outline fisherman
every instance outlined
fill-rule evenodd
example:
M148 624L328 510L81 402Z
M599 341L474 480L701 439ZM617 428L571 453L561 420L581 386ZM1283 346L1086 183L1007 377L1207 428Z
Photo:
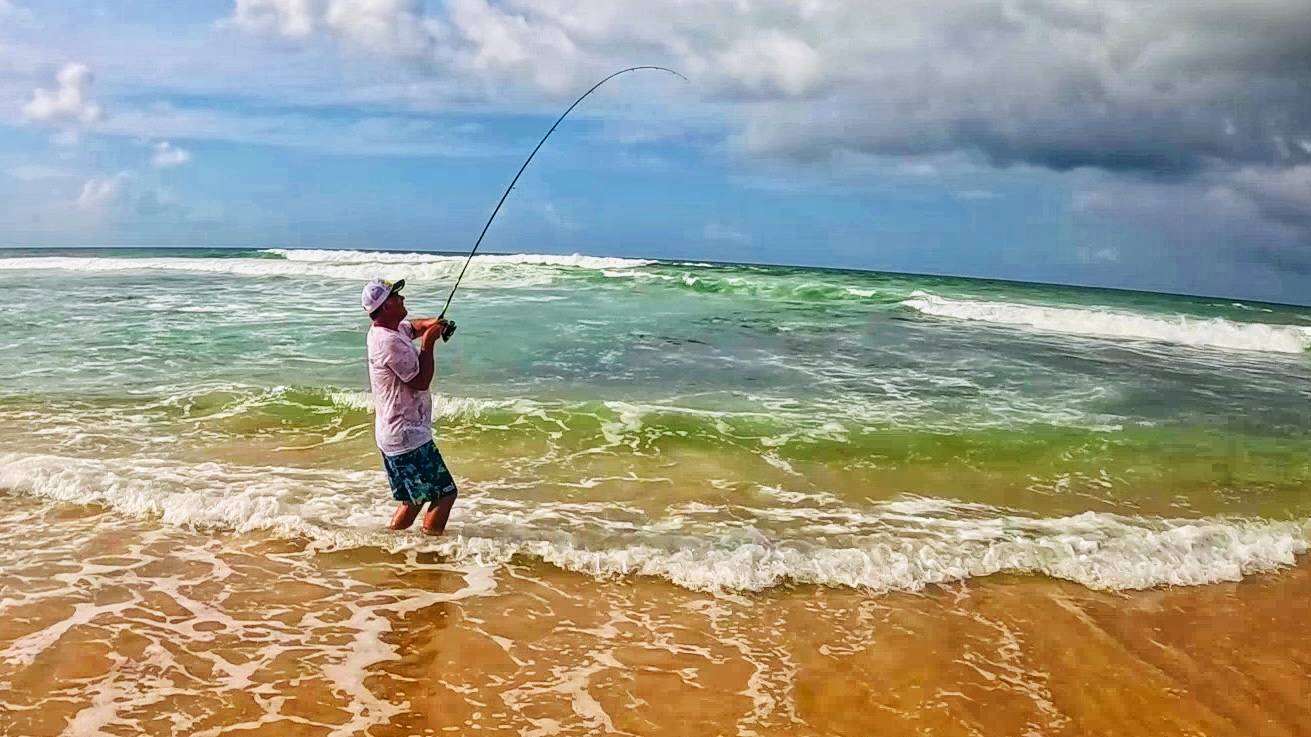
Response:
M438 535L443 533L457 495L457 488L433 440L430 386L435 374L434 350L448 324L443 318L406 319L408 314L401 291L405 283L404 279L393 282L375 279L363 286L362 305L372 321L367 337L368 367L375 408L375 439L381 454L394 499L400 503L390 523L392 530L407 530L428 504L421 527L425 534ZM413 344L416 337L421 345L417 351Z

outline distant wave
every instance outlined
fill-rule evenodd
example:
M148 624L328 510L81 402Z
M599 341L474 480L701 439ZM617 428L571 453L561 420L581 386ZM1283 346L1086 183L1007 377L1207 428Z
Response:
M678 264L683 267L702 266L707 271L687 272L678 275L647 270L601 270L601 276L610 279L637 279L672 288L703 294L750 297L768 300L815 304L830 302L850 302L854 304L893 304L900 295L884 288L861 288L847 285L839 281L825 282L823 276L817 275L802 279L770 276L732 274L729 270L733 268L706 264Z
M308 249L266 249L261 252L276 255L290 261L322 263L433 263L454 262L462 264L467 256L414 253L396 253L350 250ZM571 255L532 254L482 254L474 256L473 263L485 265L510 264L538 265L595 269L620 269L633 268L655 264L653 260L610 257L593 257L575 253Z
M409 279L413 281L447 280L455 277L463 265L464 257L417 254L392 254L355 251L308 251L274 249L263 253L277 258L134 257L24 257L0 259L0 270L59 270L81 272L113 272L147 270L205 273L257 277L314 277L335 279L362 280L380 277ZM640 260L592 257L577 255L567 256L516 254L516 255L475 255L466 279L471 283L485 282L501 286L532 286L550 284L561 269L600 270L628 270L654 263Z
M1301 353L1311 348L1311 327L1291 325L1235 322L1222 318L1203 318L1181 315L1166 317L1090 308L1046 307L1013 303L951 299L918 290L900 304L927 315L1029 328L1039 331L1087 336L1144 340L1198 347L1260 352Z
M929 585L1003 573L1042 575L1073 581L1096 590L1129 590L1165 585L1198 585L1228 581L1290 565L1308 551L1308 522L1237 518L1168 519L1088 512L1066 517L1038 518L980 504L916 498L849 507L836 502L804 507L791 506L803 494L785 493L765 509L736 508L759 524L782 515L804 526L796 532L775 534L754 527L751 519L729 519L705 504L678 506L656 527L623 518L634 513L620 503L521 502L484 495L475 488L461 497L460 512L446 539L383 532L389 508L381 473L206 463L192 465L157 459L95 459L0 453L0 487L50 500L104 504L122 513L160 518L167 524L238 531L265 530L278 535L309 538L326 547L424 548L456 562L504 563L519 555L536 558L564 569L598 577L656 575L689 589L758 591L794 582L881 590L917 591ZM820 538L806 532L804 523L824 526Z

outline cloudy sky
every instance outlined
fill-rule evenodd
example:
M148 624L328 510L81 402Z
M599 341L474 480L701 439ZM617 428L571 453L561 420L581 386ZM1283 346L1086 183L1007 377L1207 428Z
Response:
M300 246L466 250L519 163L560 110L598 78L625 65L662 63L690 78L641 71L614 80L581 106L535 160L484 243L492 251L561 252L812 264L1130 287L1311 303L1311 7L1306 0L320 0L58 2L0 0L0 246L99 244Z

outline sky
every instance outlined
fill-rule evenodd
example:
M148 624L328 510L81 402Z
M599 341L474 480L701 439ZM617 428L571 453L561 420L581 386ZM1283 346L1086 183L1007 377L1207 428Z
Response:
M656 64L678 69L688 80L649 70L617 77L582 104L556 132L521 180L482 245L488 251L586 254L816 265L1083 284L1311 304L1311 7L1306 0L540 0L169 0L63 2L0 0L0 246L167 245L467 250L520 163L561 110L599 78L629 65Z

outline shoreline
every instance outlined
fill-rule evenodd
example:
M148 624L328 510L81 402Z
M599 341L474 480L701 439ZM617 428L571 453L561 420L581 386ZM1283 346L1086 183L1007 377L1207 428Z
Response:
M8 534L21 522L52 534L5 539L0 556L25 560L0 574L9 612L0 626L0 702L10 707L17 735L91 734L72 726L134 724L137 734L173 734L180 713L197 736L245 724L248 735L415 734L477 731L481 734L872 734L1003 734L1300 735L1311 729L1311 657L1300 630L1311 613L1311 560L1235 583L1108 594L1058 580L1004 574L910 593L881 594L816 586L786 586L759 593L718 596L690 591L647 576L602 581L537 562L488 568L450 566L423 552L396 554L368 548L315 554L305 541L184 530L65 504L44 504L18 498L0 526ZM16 580L41 567L42 556L64 561L29 606L15 608Z

